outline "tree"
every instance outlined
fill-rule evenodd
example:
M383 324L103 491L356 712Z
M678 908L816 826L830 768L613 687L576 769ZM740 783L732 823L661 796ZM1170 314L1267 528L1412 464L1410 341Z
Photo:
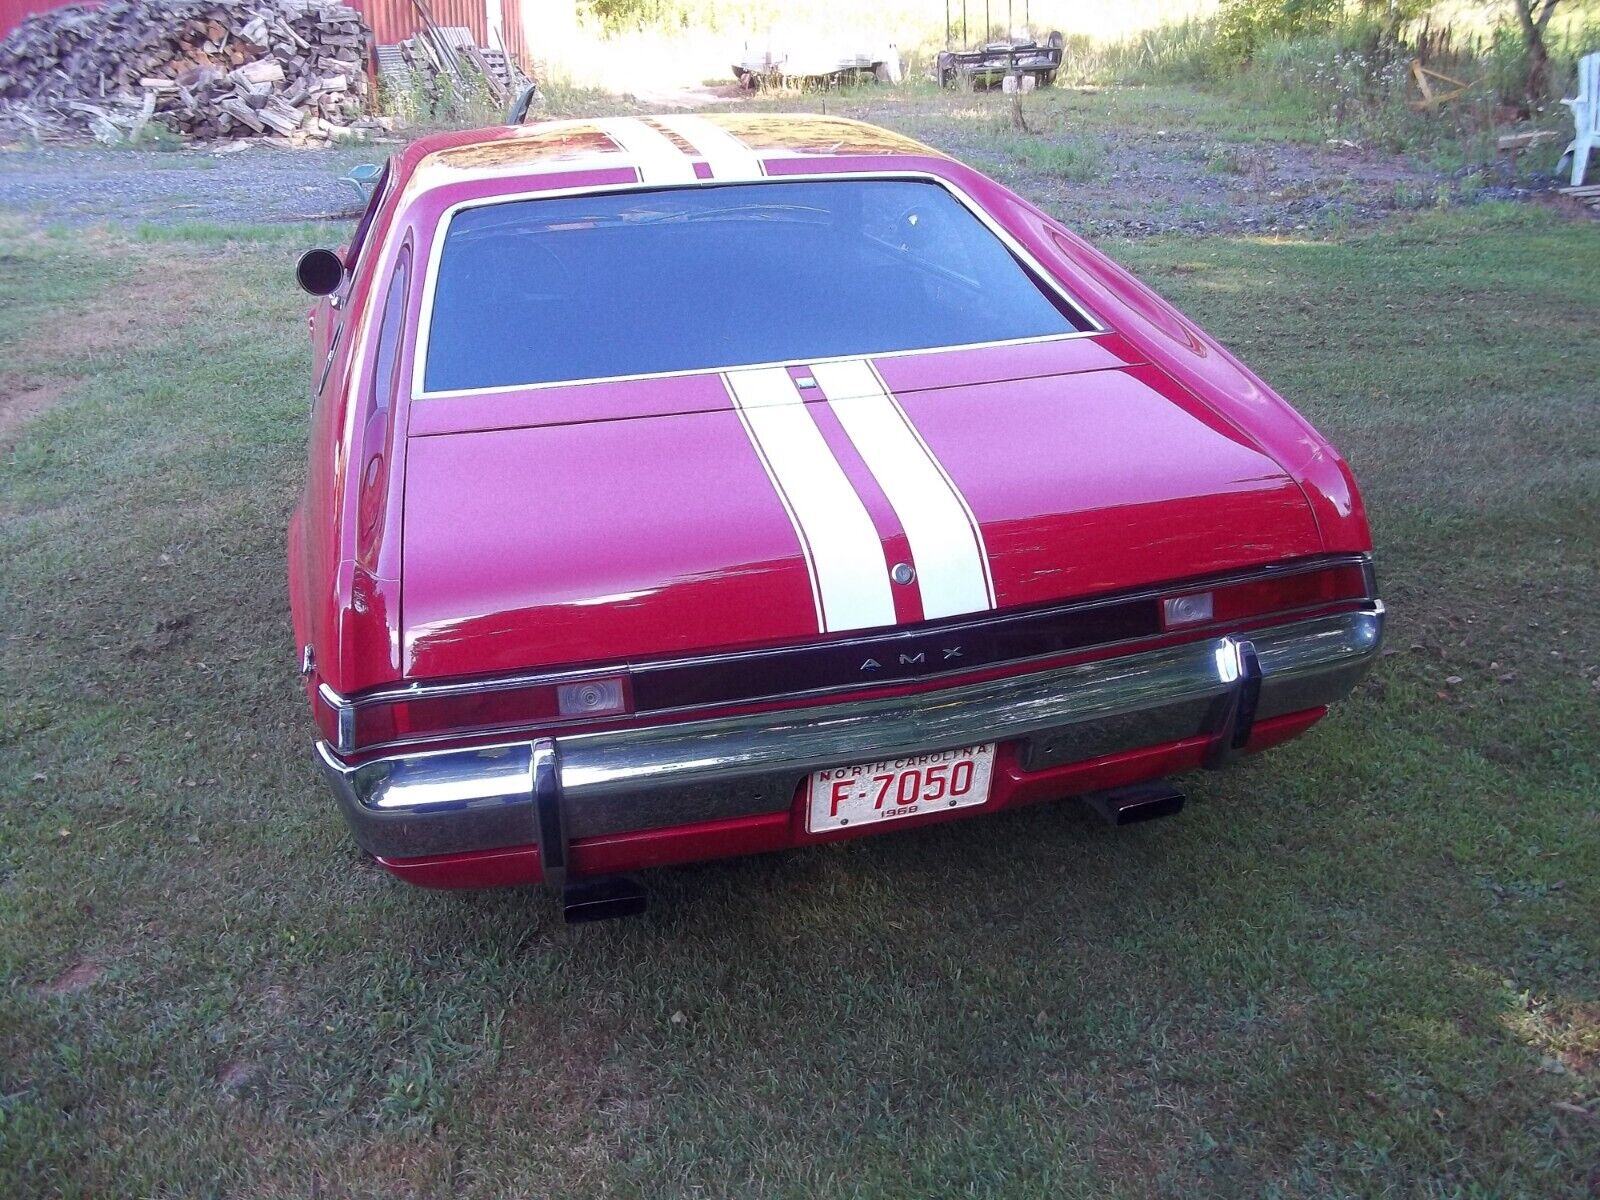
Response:
M1549 56L1544 39L1544 32L1559 0L1512 0L1524 39L1527 61L1524 92L1527 106L1531 109L1547 98Z

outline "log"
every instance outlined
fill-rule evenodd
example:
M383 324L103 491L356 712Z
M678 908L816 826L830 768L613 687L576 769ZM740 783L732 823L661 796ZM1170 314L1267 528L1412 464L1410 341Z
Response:
M239 82L254 85L258 84L267 85L284 82L285 72L281 63L271 59L260 59L237 68L229 76Z
M354 10L335 0L109 0L94 10L72 5L26 18L0 44L0 127L8 121L33 136L46 129L52 137L88 133L104 141L133 138L152 120L187 138L248 137L263 133L303 141L311 118L341 128L363 119L370 100L364 64L371 52L371 33Z
M229 98L220 102L218 107L237 122L242 123L258 133L265 131L265 125L256 112L243 102L234 98Z

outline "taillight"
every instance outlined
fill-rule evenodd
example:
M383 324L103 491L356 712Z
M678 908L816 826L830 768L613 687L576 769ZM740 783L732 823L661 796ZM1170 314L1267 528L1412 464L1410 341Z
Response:
M1254 580L1180 592L1162 598L1162 628L1169 630L1313 608L1370 597L1368 569L1361 563L1342 563L1333 566L1280 575L1268 575Z
M631 692L626 675L613 675L574 680L476 687L471 684L409 693L405 690L350 701L339 698L325 688L319 691L317 709L318 726L333 745L344 753L397 741L568 722L631 712Z
M1162 619L1164 628L1208 622L1214 618L1215 597L1212 591L1205 591L1164 598L1162 602Z
M620 714L626 710L622 677L613 677L557 685L556 692L558 711L562 717L588 717Z

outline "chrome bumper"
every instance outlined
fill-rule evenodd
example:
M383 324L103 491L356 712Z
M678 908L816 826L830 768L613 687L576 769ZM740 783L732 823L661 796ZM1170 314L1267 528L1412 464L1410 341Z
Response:
M538 843L552 865L562 858L567 840L786 810L802 778L820 767L904 756L982 742L1022 740L1022 766L1032 770L1198 735L1215 737L1215 758L1226 759L1243 740L1251 721L1326 705L1345 696L1378 656L1385 610L1375 602L1367 609L1066 667L917 694L697 721L652 725L462 749L403 753L349 766L321 741L316 754L360 845L376 855L404 858Z

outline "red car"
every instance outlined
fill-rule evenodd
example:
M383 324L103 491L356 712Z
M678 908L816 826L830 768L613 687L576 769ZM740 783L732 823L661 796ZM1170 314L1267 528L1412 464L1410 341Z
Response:
M569 121L424 138L390 162L348 250L304 256L316 366L309 477L289 533L292 615L323 769L359 843L400 878L438 888L544 883L561 890L573 920L642 908L635 869L831 841L1077 794L1117 823L1174 812L1183 800L1162 778L1278 744L1309 729L1375 660L1383 627L1363 509L1349 470L1329 442L1222 347L1074 233L983 175L898 134L829 116L718 115Z

